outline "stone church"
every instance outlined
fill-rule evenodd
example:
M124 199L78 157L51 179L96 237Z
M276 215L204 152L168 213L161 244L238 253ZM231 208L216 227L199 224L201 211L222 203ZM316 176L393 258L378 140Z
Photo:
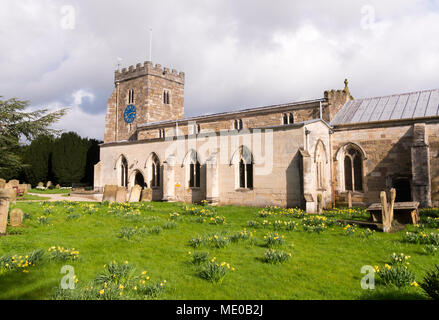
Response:
M101 188L107 185L116 185L128 188L138 184L151 195L153 201L207 202L222 205L301 207L309 212L316 212L319 206L344 205L350 192L354 206L379 202L379 192L394 187L397 191L397 201L418 201L422 207L439 206L439 90L428 90L378 97L355 99L350 95L347 79L343 90L324 91L323 98L193 117L184 117L184 95L185 73L147 62L115 71L115 88L108 101L104 141L100 148L100 161L95 167L94 187Z

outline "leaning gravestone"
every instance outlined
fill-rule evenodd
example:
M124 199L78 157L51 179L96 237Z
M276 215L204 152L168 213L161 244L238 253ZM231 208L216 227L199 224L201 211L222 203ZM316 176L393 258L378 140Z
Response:
M116 197L118 186L116 185L105 185L104 190L102 201L109 201L110 203L116 201Z
M49 180L46 184L46 188L50 188L53 187L53 183L50 181Z
M136 184L133 188L132 186L129 197L129 202L139 202L141 197L142 188L141 186Z
M22 226L23 218L23 212L21 209L17 208L15 208L9 213L10 221L10 225L13 227L17 227Z
M152 201L152 189L150 188L145 188L147 189L143 189L141 195L141 201L150 202Z
M118 203L122 203L126 202L127 198L127 191L125 187L118 187L117 189L116 196L116 200L114 200Z
M5 234L6 234L6 230L8 217L9 206L10 194L8 190L4 189L0 189L0 235Z

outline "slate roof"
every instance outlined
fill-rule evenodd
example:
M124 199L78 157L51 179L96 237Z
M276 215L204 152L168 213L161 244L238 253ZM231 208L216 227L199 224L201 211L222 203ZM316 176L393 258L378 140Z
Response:
M331 123L332 125L336 125L362 123L391 120L410 119L439 116L439 89L435 89L387 96L354 100L347 102L337 114Z

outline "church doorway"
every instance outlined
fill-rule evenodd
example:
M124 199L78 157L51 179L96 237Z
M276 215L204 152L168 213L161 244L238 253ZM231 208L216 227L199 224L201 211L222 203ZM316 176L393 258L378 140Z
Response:
M134 180L135 184L136 184L142 187L142 189L148 186L146 184L145 181L144 176L141 174L143 173L137 172L135 176L135 182Z
M412 201L411 188L410 180L409 178L399 177L401 178L397 178L393 179L393 186L396 190L396 198L395 202L408 202Z

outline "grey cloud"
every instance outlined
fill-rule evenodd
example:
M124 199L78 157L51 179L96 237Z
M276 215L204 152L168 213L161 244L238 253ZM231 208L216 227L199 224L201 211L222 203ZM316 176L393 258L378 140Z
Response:
M418 0L358 1L294 1L218 0L108 1L100 0L92 1L76 0L63 3L53 0L29 1L3 0L0 13L0 95L31 99L34 105L71 105L73 93L83 90L94 94L94 101L84 99L71 119L84 119L89 115L90 121L63 122L67 129L93 134L103 130L103 121L107 100L112 90L116 57L123 57L123 67L145 61L148 57L148 28L154 28L153 62L186 72L185 110L186 116L321 97L324 90L342 88L344 78L349 77L352 95L359 97L438 87L439 45L434 40L439 31L439 1ZM65 4L76 8L76 29L64 30L60 27L61 7ZM377 27L374 31L361 29L363 5L371 5L375 12ZM90 123L95 123L100 118L99 128L89 129Z

